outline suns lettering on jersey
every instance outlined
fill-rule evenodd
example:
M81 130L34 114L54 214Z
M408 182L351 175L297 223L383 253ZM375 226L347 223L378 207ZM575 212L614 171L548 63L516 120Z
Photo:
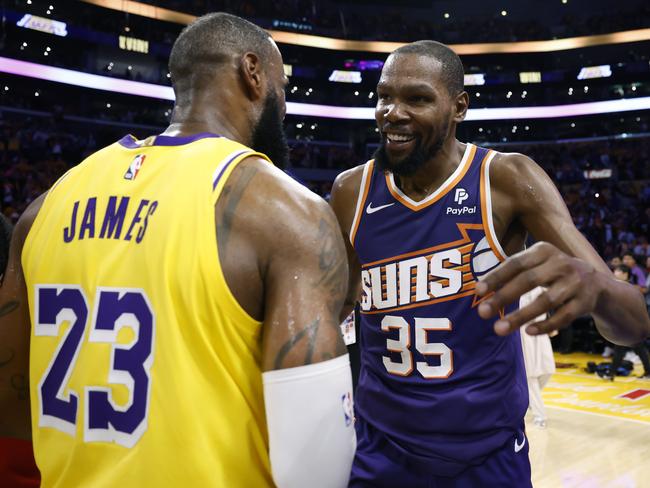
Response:
M470 240L467 231L481 226L465 224L458 224L462 239L428 249L367 264L363 266L361 279L362 291L361 309L363 313L384 313L397 310L413 308L442 301L473 295L477 279L485 273L498 265L499 261L491 250L485 238L477 243Z

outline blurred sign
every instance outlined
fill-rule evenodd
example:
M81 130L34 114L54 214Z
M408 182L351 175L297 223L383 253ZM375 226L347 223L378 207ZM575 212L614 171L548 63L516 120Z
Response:
M532 72L520 72L519 75L520 83L541 83L542 80L542 76L541 72L538 72L534 71Z
M481 74L465 74L464 77L464 85L467 86L477 86L484 85L485 83L485 74L479 73Z
M612 174L612 169L601 169L599 170L588 170L583 172L585 179L604 179L611 178Z
M28 14L25 14L16 24L17 26L39 31L63 37L67 36L67 23Z
M384 62L380 60L357 60L349 59L344 62L344 67L347 69L355 69L361 71L378 71L383 68Z
M130 37L119 35L119 48L127 51L131 51L138 52L146 54L149 52L149 43L148 41L132 37Z
M608 77L612 76L611 65L598 65L600 66L583 67L580 71L577 77L578 81L579 80Z
M285 76L290 77L293 75L293 66L289 64L283 64L283 67Z
M329 81L347 83L361 83L362 81L361 72L357 71L353 71L333 70L329 78Z

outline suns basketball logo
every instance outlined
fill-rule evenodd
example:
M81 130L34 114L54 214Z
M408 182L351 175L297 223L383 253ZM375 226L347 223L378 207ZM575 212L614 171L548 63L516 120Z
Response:
M498 258L492 250L489 244L487 237L484 237L473 249L471 261L471 270L473 275L477 280L479 279L497 266L500 262Z
M124 176L124 179L129 180L134 180L137 176L144 162L146 155L141 154L136 156L130 164Z

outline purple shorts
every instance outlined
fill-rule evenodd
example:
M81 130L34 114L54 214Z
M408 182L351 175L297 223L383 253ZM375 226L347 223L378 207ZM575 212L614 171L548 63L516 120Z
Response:
M523 429L523 422L520 432L500 448L491 453L478 464L469 465L453 476L447 476L432 474L436 469L427 470L419 459L416 464L404 456L397 455L383 435L358 416L355 424L357 435L357 450L353 465L349 487L356 488L439 488L532 488L530 464L528 454L528 442Z

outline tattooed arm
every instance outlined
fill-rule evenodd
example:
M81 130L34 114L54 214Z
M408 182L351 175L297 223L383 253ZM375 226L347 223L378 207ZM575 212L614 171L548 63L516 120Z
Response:
M336 221L331 211L323 200L266 162L250 157L238 166L229 179L216 207L217 240L220 260L229 286L238 301L251 316L264 322L263 337L263 367L265 371L309 364L333 358L346 353L339 327L339 316L347 288L348 272L344 243Z
M339 326L339 315L347 290L348 270L344 244L334 215L324 201L267 163L252 159L241 163L230 177L216 207L217 237L219 256L229 287L243 308L252 316L262 320L262 361L264 392L272 473L275 484L281 488L308 486L334 488L347 486L356 443L352 421L352 383L347 353Z
M10 241L12 233L12 226L10 222L4 215L0 214L0 286L1 286L7 263L8 259Z
M33 202L24 213L13 232L5 277L0 288L0 437L8 437L31 440L31 433L29 394L29 346L30 330L29 311L25 281L22 270L21 259L23 244L44 197L43 196Z

